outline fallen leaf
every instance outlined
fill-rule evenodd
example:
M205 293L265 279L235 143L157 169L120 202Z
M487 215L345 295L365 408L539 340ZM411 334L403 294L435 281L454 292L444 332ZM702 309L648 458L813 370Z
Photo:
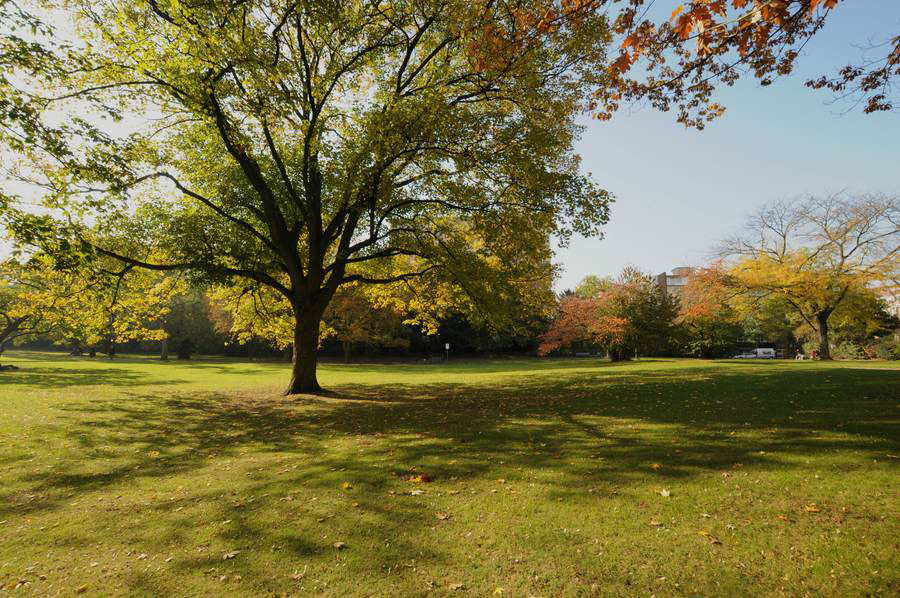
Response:
M464 584L462 583L452 583L448 585L448 589L452 591L459 590L464 588Z
M721 545L722 543L720 540L711 534L706 530L699 530L698 533L701 536L705 538L712 544L717 545Z
M661 522L657 520L653 519L651 519L650 524L652 526L662 526L665 525Z
M815 503L810 503L812 504L809 504L804 507L804 511L810 513L816 513L820 512L820 510Z
M498 479L497 478L497 483L501 484L505 484L506 482L506 480L502 478Z
M75 591L77 594L81 594L86 592L88 588L88 586L87 585L83 585L78 587Z
M349 490L353 488L352 484L349 482L346 481L341 484L342 489L347 490Z
M417 490L413 490L408 494L415 496L421 495L424 494L424 491L420 489L415 489Z
M407 480L413 483L427 483L432 481L432 478L427 474L417 474L419 475L410 476Z
M669 497L671 496L671 492L667 489L663 489L659 491L659 494L664 497Z
M228 560L233 559L242 551L238 550L234 550L223 555L223 560Z
M337 550L345 549L347 545L346 544L345 542L340 541L333 543L334 548L339 549Z
M448 513L444 512L437 512L435 515L437 519L442 520L446 520L450 517Z
M658 463L652 463L650 467L655 470L658 470L662 468L662 465Z
M493 592L494 595L501 595L504 593L504 589L501 587L497 587Z

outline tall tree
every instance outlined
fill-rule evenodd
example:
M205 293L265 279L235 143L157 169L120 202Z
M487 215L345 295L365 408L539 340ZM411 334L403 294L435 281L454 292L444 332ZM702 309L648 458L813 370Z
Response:
M765 207L751 218L744 234L724 242L723 251L737 259L731 273L737 285L754 301L773 297L787 302L798 316L815 331L819 342L818 352L821 359L830 359L829 324L831 317L842 304L873 292L873 287L895 284L900 273L900 200L894 196L837 194L830 196L778 202Z
M211 282L261 285L283 296L292 310L295 363L287 393L317 391L316 355L321 317L340 286L350 282L378 284L428 277L455 283L487 313L542 276L549 276L550 235L594 234L607 217L608 196L580 174L572 146L579 132L574 120L605 76L606 21L589 2L573 2L547 19L546 2L442 0L363 2L260 0L248 2L105 1L70 0L61 4L62 16L75 24L81 40L63 50L46 45L34 70L20 69L21 85L13 103L25 110L4 133L14 149L32 159L30 182L45 185L47 206L59 213L66 231L96 252L137 267L158 270L186 269ZM37 231L61 232L48 217L18 212L9 219L14 229L39 242ZM134 254L106 246L78 225L96 220L107 233L141 240ZM53 125L60 113L73 115L62 125ZM120 124L109 126L97 121L103 114Z

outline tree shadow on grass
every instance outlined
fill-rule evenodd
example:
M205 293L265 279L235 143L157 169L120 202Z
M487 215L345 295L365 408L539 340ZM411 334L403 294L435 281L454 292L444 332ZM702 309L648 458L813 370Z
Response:
M120 457L112 466L85 468L84 458L48 474L21 473L29 491L0 496L0 517L54 510L71 497L139 478L158 479L199 470L215 460L235 458L247 452L288 456L298 467L260 471L241 481L241 494L262 497L252 508L271 509L286 486L334 492L340 479L352 481L358 511L369 517L359 532L381 538L412 521L429 517L427 504L408 501L389 511L383 505L387 492L422 463L439 485L451 479L460 486L494 477L500 463L510 484L524 482L532 471L552 471L560 481L545 490L549 499L579 497L595 486L629 494L632 484L643 483L652 463L664 462L659 479L679 480L730 469L736 465L789 471L797 465L787 457L850 450L867 457L898 451L900 433L895 408L899 372L887 370L703 367L653 371L624 369L496 378L489 384L352 385L338 386L331 397L300 396L284 399L247 393L150 395L135 391L129 399L101 400L71 407L62 425L88 448L121 445ZM278 546L301 559L330 549L312 536L255 521L248 512L236 529L222 531L222 539ZM414 534L396 538L398 554L422 554L420 561L440 562L445 556L417 543ZM219 494L197 490L189 500L215 501L224 520L234 518L232 506ZM184 538L185 529L170 517L160 534L163 542L175 543ZM179 566L197 570L210 565L208 557L183 560ZM266 571L246 566L241 574L264 580ZM372 555L373 574L391 558ZM335 437L354 444L341 451L332 450ZM170 515L178 502L153 507Z
M34 478L43 484L92 489L127 477L160 475L193 467L210 455L226 455L253 444L268 452L314 452L323 439L335 435L403 437L391 445L399 460L411 464L453 448L477 461L477 457L533 449L521 463L539 467L555 452L583 453L603 449L626 469L680 444L690 448L682 458L686 468L671 468L671 475L688 474L692 467L715 469L739 459L752 460L764 444L768 451L830 450L834 445L867 450L899 446L900 426L893 414L893 391L900 375L888 370L775 371L730 371L700 367L668 372L580 373L568 376L508 379L492 385L439 384L337 387L332 395L280 398L242 393L226 395L192 394L169 396L135 394L133 400L93 400L89 405L59 406L60 410L73 412L67 426L69 438L80 438L83 446L115 444L125 438L130 444L155 448L176 463L154 468L155 461L139 458L140 471L129 461L118 475L108 472L91 476ZM103 384L126 384L135 378L114 369L104 374L96 371L75 372ZM619 429L636 423L663 427L651 436ZM747 444L727 438L734 431L765 433ZM841 439L814 438L821 433L840 433ZM853 397L843 395L852 388Z
M103 385L127 387L144 385L151 382L150 376L121 368L56 368L39 366L35 368L31 368L26 365L21 365L18 370L0 372L0 386L31 386L43 389L55 389L76 386L92 386ZM175 385L183 383L183 380L173 379L158 380L152 378L152 385Z

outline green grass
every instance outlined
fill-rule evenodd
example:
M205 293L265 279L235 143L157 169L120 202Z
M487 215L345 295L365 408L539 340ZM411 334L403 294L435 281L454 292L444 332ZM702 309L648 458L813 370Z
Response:
M14 595L181 595L486 596L502 590L503 596L897 595L900 590L898 471L900 451L900 370L898 364L659 360L614 365L592 360L533 360L425 365L325 365L319 380L338 394L329 398L277 396L288 375L287 365L208 360L186 363L133 359L103 360L21 352L3 356L21 370L0 373L0 584ZM426 472L434 481L415 485L408 477Z

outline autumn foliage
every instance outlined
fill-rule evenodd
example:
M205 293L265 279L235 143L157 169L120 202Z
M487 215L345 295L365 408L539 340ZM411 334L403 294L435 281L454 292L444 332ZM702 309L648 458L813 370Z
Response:
M542 338L538 351L540 355L544 356L564 348L569 348L581 345L594 345L608 348L623 343L628 320L623 318L609 315L603 315L604 300L571 296L563 299L560 303L559 314Z

